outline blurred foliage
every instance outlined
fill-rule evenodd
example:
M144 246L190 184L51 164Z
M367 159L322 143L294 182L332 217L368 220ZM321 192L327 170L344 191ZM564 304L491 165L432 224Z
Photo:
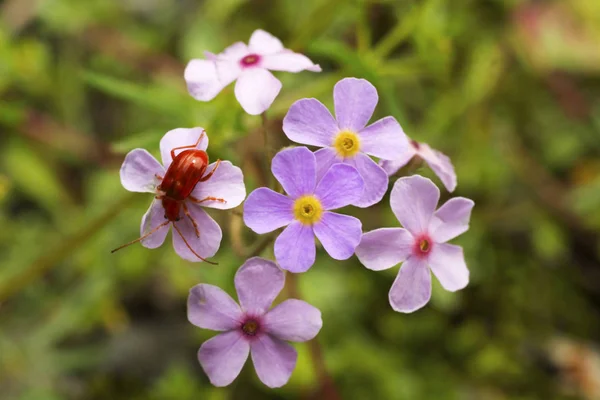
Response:
M297 1L189 0L6 0L0 4L0 249L0 399L176 399L319 398L319 385L306 344L299 344L299 364L288 386L272 391L261 385L249 364L230 388L212 388L195 359L198 346L212 334L187 323L185 304L188 288L202 281L220 286L233 294L232 277L243 258L235 254L239 217L232 212L211 212L226 232L215 266L189 263L178 258L169 243L156 251L134 246L113 255L109 250L138 236L139 220L151 200L147 195L127 193L120 185L118 171L126 151L142 146L157 154L159 138L170 128L204 126L210 135L210 158L228 159L244 168L249 191L261 183L260 118L244 115L229 86L211 103L196 102L187 94L182 73L187 61L249 37L254 28L264 28L323 66L323 73L277 74L285 86L270 112L272 143L286 145L280 122L294 100L314 96L330 106L333 83L345 76L365 77L377 87L381 98L376 117L393 114L411 137L449 154L456 166L459 184L456 194L475 199L471 230L456 241L464 247L472 279L466 290L448 294L435 282L432 303L410 316L392 312L386 295L398 269L376 273L364 269L356 259L337 263L321 252L313 269L299 278L303 297L323 310L324 326L318 338L337 391L343 399L600 399L597 344L600 326L600 1L454 0L313 0ZM387 199L370 210L351 210L363 220L365 230L395 224ZM245 229L243 240L256 240Z

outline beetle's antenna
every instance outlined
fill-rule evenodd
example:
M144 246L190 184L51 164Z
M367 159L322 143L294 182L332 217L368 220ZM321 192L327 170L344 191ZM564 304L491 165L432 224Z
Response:
M111 254L121 249L136 243L143 240L160 229L172 221L167 220L153 229L149 232L141 237L128 243L121 246L113 250L111 250Z
M218 265L218 263L216 262L210 261L202 257L195 252L191 247L180 230L174 222L173 226L183 240L186 245L191 252L197 257L203 261L213 265Z

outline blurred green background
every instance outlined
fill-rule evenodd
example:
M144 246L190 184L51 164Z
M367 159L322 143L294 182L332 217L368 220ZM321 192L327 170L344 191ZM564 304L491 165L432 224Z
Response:
M204 126L210 135L210 159L225 158L243 167L248 191L264 183L259 117L247 116L236 102L231 85L210 103L195 102L187 93L182 75L186 62L207 50L217 52L235 41L247 41L254 29L262 28L281 38L287 47L304 53L323 67L323 73L277 74L285 86L269 112L271 143L286 145L280 122L294 100L314 96L331 107L333 83L346 76L365 77L377 87L381 98L375 117L394 115L411 138L428 143L452 157L460 182L456 194L476 200L470 231L454 242L463 246L471 273L470 286L455 294L444 292L435 280L432 302L410 316L392 312L386 295L398 269L376 273L363 268L356 259L337 263L320 250L315 267L299 277L302 296L323 311L324 327L317 338L340 399L599 399L600 395L600 237L600 2L591 0L552 1L496 0L306 0L300 1L186 0L3 0L0 7L0 399L306 399L326 397L306 344L297 345L300 361L287 387L271 391L259 382L249 362L230 388L212 388L196 360L197 347L214 333L193 327L186 319L187 289L202 281L220 286L233 295L232 277L243 261L238 248L256 240L234 211L210 211L225 231L216 266L185 262L176 256L169 241L156 251L134 246L111 255L109 250L138 236L140 220L152 196L128 193L121 187L118 172L125 153L140 146L158 154L158 141L166 131L178 127ZM349 210L363 220L364 230L396 224L386 199L370 210ZM442 186L427 168L418 170Z

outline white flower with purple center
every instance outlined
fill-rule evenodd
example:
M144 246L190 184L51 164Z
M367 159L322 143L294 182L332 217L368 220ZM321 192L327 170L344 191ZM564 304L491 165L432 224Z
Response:
M268 109L280 91L282 84L269 70L276 71L285 71L295 73L307 70L319 73L322 69L305 56L285 48L279 39L264 31L259 29L252 34L248 45L242 42L237 42L227 48L220 54L214 54L206 52L206 60L196 59L189 62L184 73L189 93L196 99L202 101L210 101L225 87L236 80L235 95L242 107L248 114L257 115L262 113Z
M440 192L430 179L415 175L398 179L393 188L390 201L392 210L404 228L382 228L365 233L356 251L356 255L364 266L372 270L383 270L403 262L401 269L389 293L389 301L394 310L407 313L412 312L422 307L429 301L431 294L431 270L445 289L454 292L465 287L469 280L469 272L466 266L462 247L445 243L467 231L471 212L474 202L469 199L458 197L450 199L436 211Z
M304 146L280 151L272 160L272 172L288 195L284 195L267 188L258 188L250 194L244 204L244 223L259 235L287 226L275 241L274 250L275 258L282 268L295 273L307 271L314 263L316 255L315 236L319 239L324 248L331 257L338 260L345 260L352 256L360 240L362 233L362 224L357 218L329 211L349 205L359 199L363 191L364 183L360 175L354 167L340 163L330 166L319 181L317 177L317 165L315 155Z
M159 143L163 166L145 149L135 149L127 154L120 170L121 181L124 188L133 192L146 192L155 194L155 198L142 220L141 227L142 245L147 248L156 248L162 245L172 224L174 229L172 237L174 249L179 256L190 261L201 261L216 254L222 238L222 232L219 226L202 208L231 209L242 203L246 193L242 171L228 161L218 161L208 165L203 175L194 187L191 172L194 163L208 163L208 157L205 151L208 146L208 138L203 128L179 128L167 132ZM173 157L188 158L179 172L170 169ZM165 176L178 178L170 181L173 193L165 192ZM189 189L190 193L182 199L172 195L181 194Z
M425 161L440 179L449 192L454 191L457 185L457 177L453 166L449 157L438 151L433 149L425 143L420 143L410 139L410 144L401 155L392 160L384 160L380 161L381 167L391 176L404 166L415 156L419 157Z
M302 342L313 339L322 327L321 311L304 301L293 299L286 300L270 310L271 305L284 286L285 276L275 263L265 259L255 257L246 261L236 273L234 280L240 306L225 292L216 286L205 284L196 285L190 291L188 299L188 321L201 328L224 332L203 343L198 352L199 362L214 386L227 386L237 377L250 354L258 377L266 385L272 388L280 387L287 383L295 367L297 359L296 349L284 341Z
M336 84L333 91L336 120L322 103L313 98L299 100L291 106L283 122L283 130L290 140L299 143L323 147L315 153L318 167L317 174L319 180L333 163L344 163L354 166L363 178L365 184L362 196L352 204L359 207L368 207L380 201L388 189L388 175L369 155L386 160L392 160L405 151L408 146L407 138L397 121L392 117L385 117L366 127L378 102L378 95L374 86L364 79L344 78Z

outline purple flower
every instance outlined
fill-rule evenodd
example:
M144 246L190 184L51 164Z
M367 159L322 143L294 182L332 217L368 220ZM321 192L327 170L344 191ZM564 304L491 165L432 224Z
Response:
M135 149L127 154L120 171L121 182L125 189L134 192L146 192L155 194L155 199L141 220L141 236L153 232L141 241L142 246L149 248L156 248L162 245L172 223L175 230L173 234L173 246L179 256L190 261L200 261L204 258L212 257L217 251L220 245L222 234L220 227L201 207L207 207L221 209L228 209L238 206L244 199L246 193L241 169L226 161L209 164L201 179L187 198L181 201L173 200L160 186L172 162L172 151L178 156L185 151L201 150L207 163L209 159L205 152L208 145L208 138L203 128L180 128L168 131L160 141L160 148L163 166L145 149ZM167 217L169 213L176 213L176 220L170 221ZM165 209L164 204L169 206L169 210Z
M403 262L401 269L389 293L389 300L393 310L409 313L422 307L429 301L431 293L431 269L445 289L452 292L463 288L468 284L469 276L461 247L445 243L467 231L471 210L474 205L472 200L460 197L450 199L436 211L436 207L439 199L439 190L429 179L416 175L398 179L393 188L390 201L392 210L404 228L384 228L365 233L355 252L362 264L368 268L376 271L386 269Z
M451 192L456 188L457 182L456 173L449 157L438 151L431 148L429 145L411 140L410 144L400 156L391 161L387 160L381 161L380 164L382 167L390 176L394 174L402 167L408 163L414 156L418 156L425 161L440 179L448 191Z
M262 234L287 226L275 241L274 250L275 258L282 268L292 272L305 272L313 265L316 256L315 235L331 257L338 260L344 260L351 257L360 240L362 232L362 223L356 218L328 211L349 205L361 196L364 184L362 179L354 167L344 164L335 164L328 168L321 179L317 180L317 166L315 155L304 146L280 151L272 160L272 172L289 197L275 192L267 188L258 188L250 194L244 204L244 223L255 232Z
M291 106L283 122L283 130L290 140L299 143L323 147L315 153L318 167L317 175L320 179L332 164L341 162L354 166L363 178L365 184L362 196L352 204L359 207L368 207L380 201L388 188L388 174L367 155L371 155L386 160L394 159L408 147L407 139L401 127L393 117L386 117L366 126L372 115L378 100L377 92L374 86L364 79L344 78L334 86L334 103L337 122L325 106L316 99L301 99Z
M321 314L318 309L301 300L289 299L269 310L272 303L284 286L284 272L278 268L274 262L256 257L246 261L236 273L234 281L241 307L226 293L218 287L207 284L199 284L191 289L188 299L188 321L201 328L224 332L203 343L198 352L199 362L214 386L227 386L238 376L250 353L258 377L264 384L272 388L279 387L287 383L296 364L297 354L294 348L284 341L303 342L315 338L322 326Z
M185 70L184 76L187 83L189 93L196 99L202 101L210 101L225 87L236 80L235 95L243 108L248 114L256 115L262 113L268 109L278 94L282 86L280 81L268 71L285 71L295 73L305 70L320 72L321 68L305 56L285 48L279 39L264 31L259 29L252 34L248 45L242 42L236 42L217 55L206 52L207 60L195 59L189 62Z

